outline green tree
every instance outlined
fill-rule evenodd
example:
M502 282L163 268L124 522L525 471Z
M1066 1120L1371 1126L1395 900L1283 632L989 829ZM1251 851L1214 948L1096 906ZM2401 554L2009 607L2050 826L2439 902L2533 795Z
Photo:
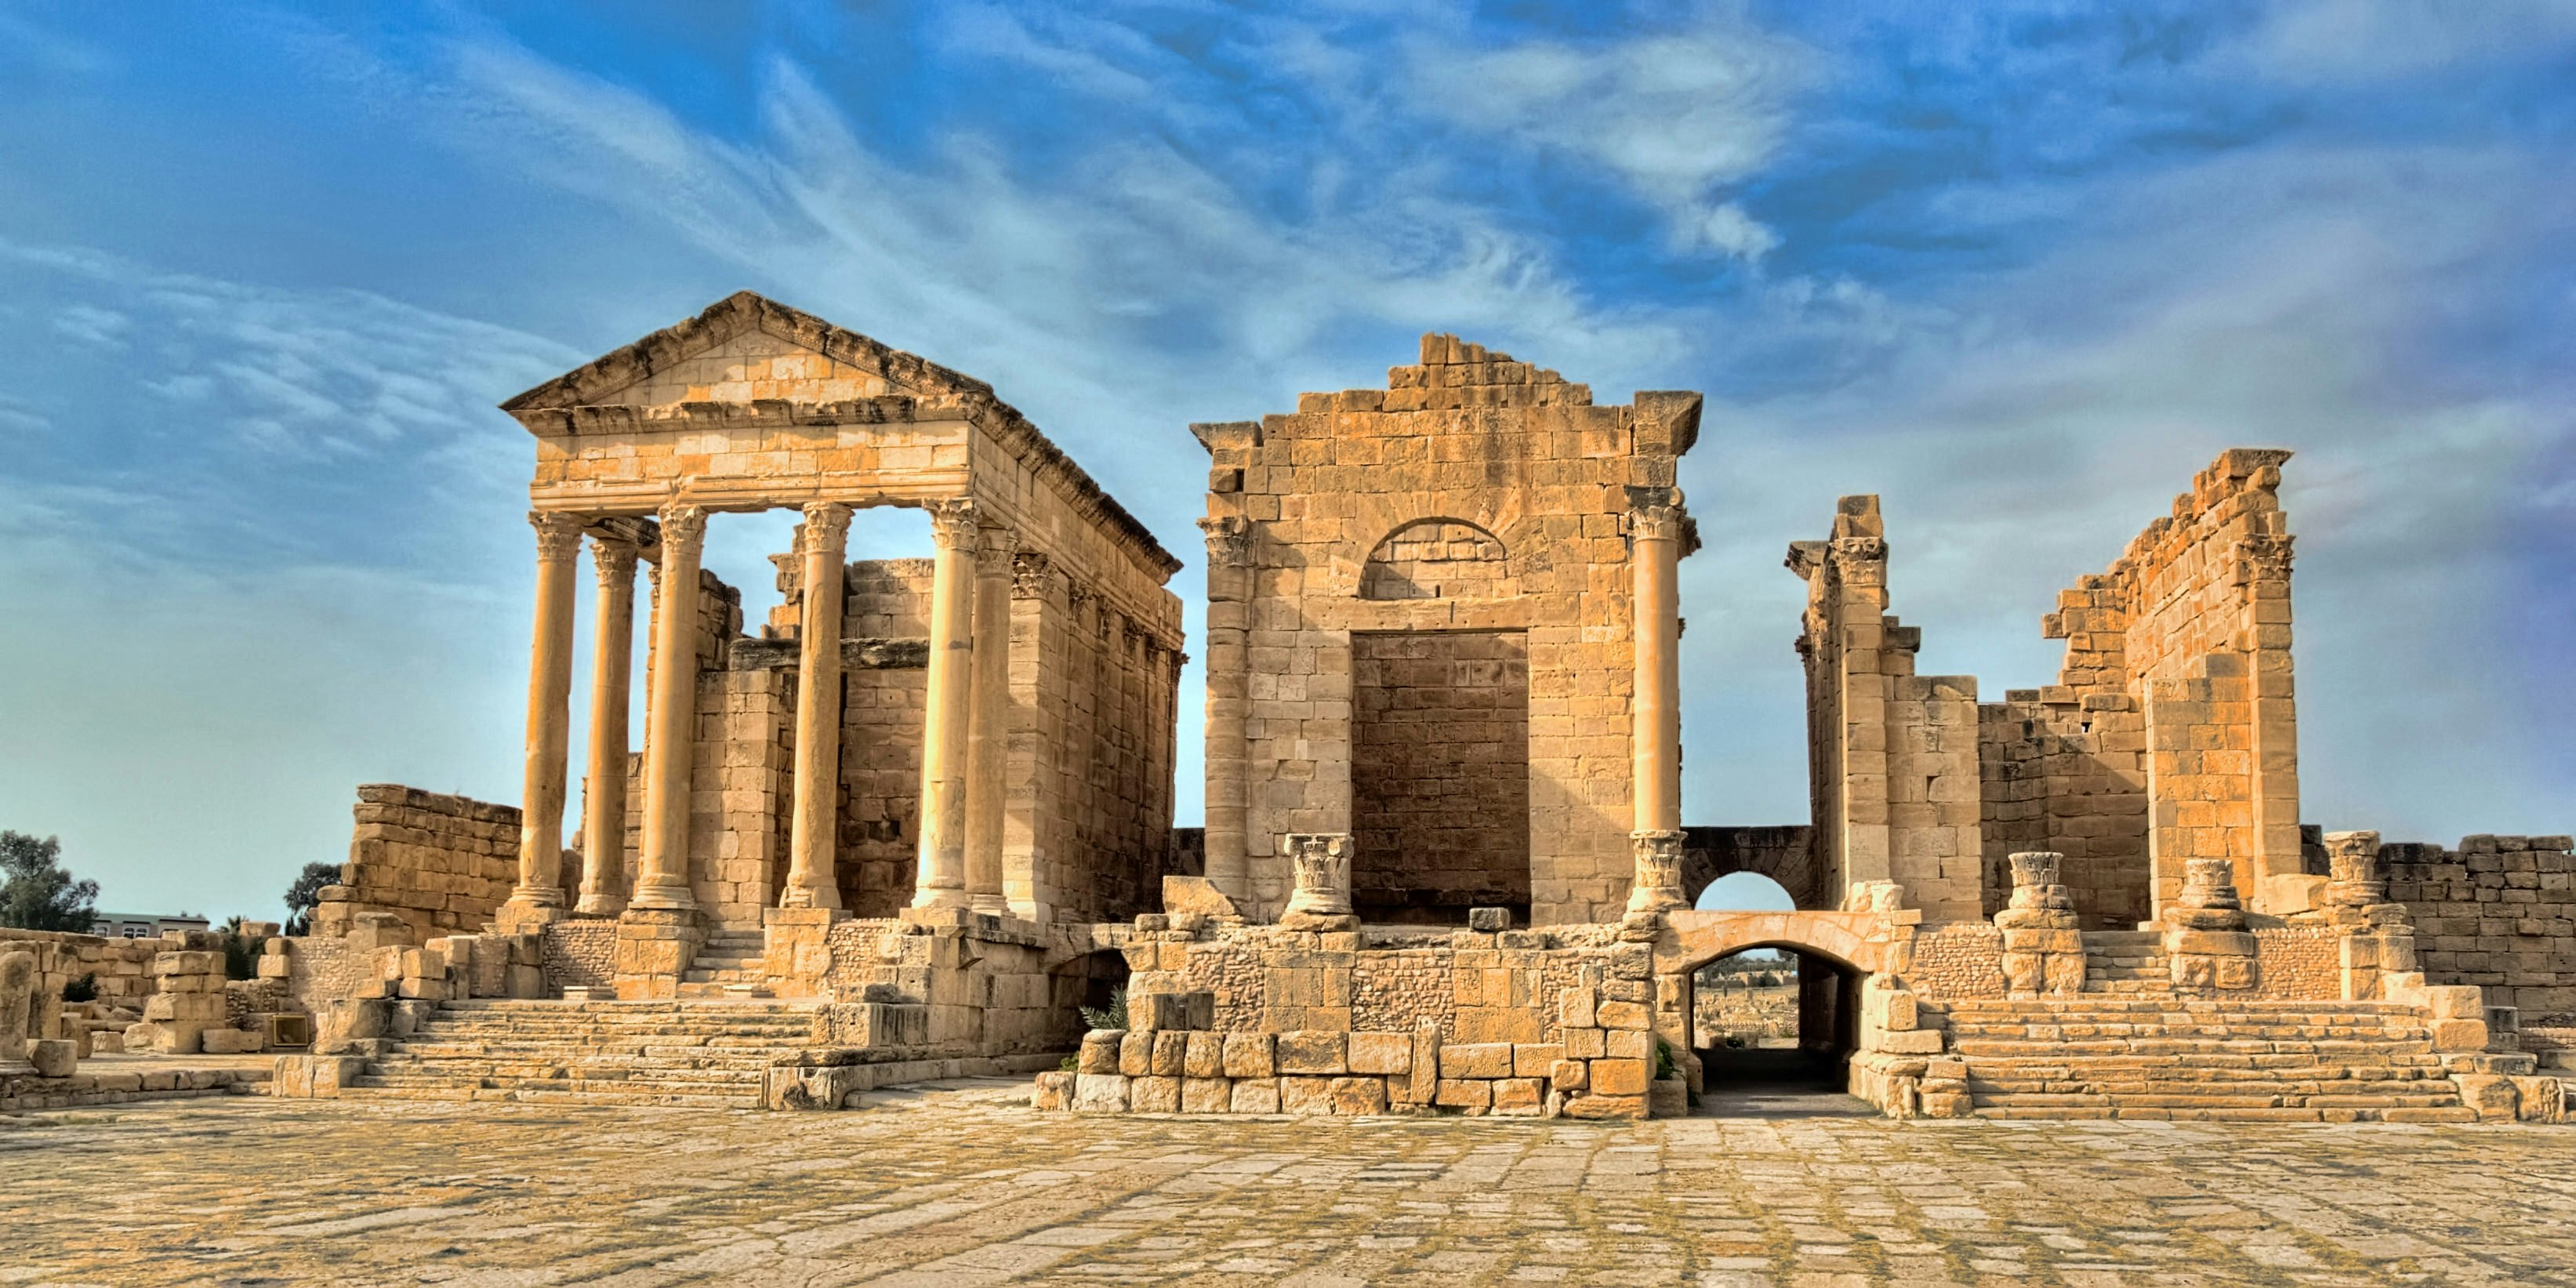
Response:
M262 954L268 937L264 935L254 937L244 933L244 918L236 913L219 928L226 960L227 979L246 980L255 978L258 959Z
M339 883L340 865L322 862L311 862L305 866L285 895L284 902L289 914L283 928L284 933L291 936L299 936L309 933L314 909L319 905L321 888Z
M39 838L13 831L0 830L0 875L5 875L5 883L0 883L0 926L22 929L87 933L94 923L97 882L76 879L59 864L61 846L58 837Z

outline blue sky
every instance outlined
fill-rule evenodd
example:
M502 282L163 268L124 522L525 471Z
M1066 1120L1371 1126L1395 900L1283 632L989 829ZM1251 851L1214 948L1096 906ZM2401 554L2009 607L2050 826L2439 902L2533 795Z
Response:
M1988 696L2053 678L2058 650L2036 630L2058 587L2102 565L2225 445L2290 446L2307 817L2417 839L2576 828L2576 646L2576 2L2324 0L2276 4L1712 4L893 5L0 5L0 647L0 826L60 836L110 905L262 913L304 861L343 857L352 785L386 779L506 801L516 797L532 540L522 519L530 443L492 403L746 286L994 382L1190 562L1173 587L1197 612L1202 462L1183 425L1292 408L1298 391L1377 385L1425 329L1451 330L1590 382L1605 402L1645 387L1705 390L1706 428L1683 476L1709 547L1686 565L1686 810L1691 822L1793 822L1806 799L1788 540L1822 535L1837 494L1881 492L1891 531L1895 611L1924 629L1923 671L1977 674ZM711 564L763 606L784 523L729 518L711 536ZM853 536L859 553L917 554L922 527L888 515ZM1196 815L1195 673L1184 702L1183 813Z

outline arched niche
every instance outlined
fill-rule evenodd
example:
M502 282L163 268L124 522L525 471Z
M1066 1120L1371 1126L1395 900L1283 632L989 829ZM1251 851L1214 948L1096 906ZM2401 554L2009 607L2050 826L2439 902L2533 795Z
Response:
M1490 600L1514 595L1507 547L1496 534L1477 524L1459 518L1435 517L1413 520L1393 529L1375 545L1362 567L1358 589L1360 599L1384 601L1444 599Z

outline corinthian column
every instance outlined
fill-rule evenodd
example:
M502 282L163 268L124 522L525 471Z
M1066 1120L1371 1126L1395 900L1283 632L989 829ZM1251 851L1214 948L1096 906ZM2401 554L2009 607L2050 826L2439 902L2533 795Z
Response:
M799 619L800 661L789 872L779 901L782 907L832 909L843 907L836 876L836 823L843 700L842 634L844 563L851 508L843 504L820 502L806 505L801 536L803 601Z
M976 555L974 623L971 648L972 687L964 833L966 886L973 909L983 913L1009 916L1011 909L1004 887L1004 835L1010 689L1011 599L1017 536L1005 528L987 528Z
M688 875L689 796L694 747L694 707L698 665L700 562L707 519L703 508L675 501L660 510L662 549L654 631L645 769L646 789L638 879L629 908L651 910L690 910L696 907Z
M929 503L935 547L929 648L915 908L966 908L972 903L965 882L966 779L972 710L971 667L976 588L975 553L979 540L975 505L970 499Z
M639 551L633 543L594 536L592 550L598 585L595 607L595 645L583 830L585 853L577 911L593 915L616 915L625 905L623 862L629 744L628 720L635 580Z
M1243 517L1231 515L1201 518L1208 556L1206 573L1208 654L1205 682L1204 823L1204 877L1222 893L1239 902L1249 898L1246 722L1249 708L1246 646L1251 582L1249 521Z
M1634 878L1628 912L1651 913L1681 906L1677 869L1681 841L1677 565L1684 521L1676 491L1667 502L1636 507L1631 513L1633 655L1632 760Z
M537 534L538 559L525 752L518 882L508 901L515 909L556 908L564 903L560 882L562 828L565 809L574 588L573 571L584 520L578 515L533 511L528 517Z

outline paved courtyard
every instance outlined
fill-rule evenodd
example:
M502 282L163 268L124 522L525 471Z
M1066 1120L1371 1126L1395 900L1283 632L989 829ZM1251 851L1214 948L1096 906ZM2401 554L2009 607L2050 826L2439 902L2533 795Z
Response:
M2576 1283L2576 1128L2248 1127L2139 1124L1898 1124L1862 1117L1704 1119L1619 1126L1519 1120L1185 1120L1034 1115L1019 1084L981 1083L882 1098L871 1111L829 1116L216 1099L0 1120L0 1284L922 1285L949 1288L1009 1282L1092 1284L2185 1284Z

